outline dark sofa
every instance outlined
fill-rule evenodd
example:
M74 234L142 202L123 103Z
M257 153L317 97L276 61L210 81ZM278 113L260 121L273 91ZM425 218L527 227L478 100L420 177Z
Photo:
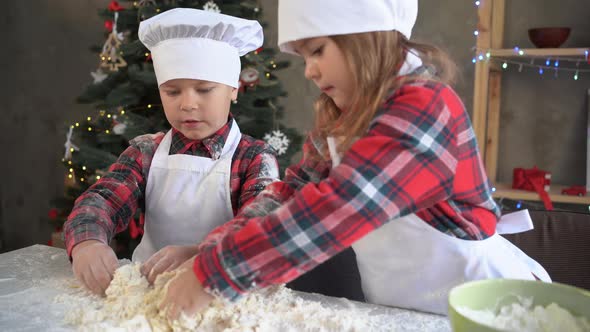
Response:
M535 229L524 233L505 235L503 236L516 245L527 254L539 262L547 270L553 281L576 286L590 290L590 214L573 212L553 211L529 211L534 225Z

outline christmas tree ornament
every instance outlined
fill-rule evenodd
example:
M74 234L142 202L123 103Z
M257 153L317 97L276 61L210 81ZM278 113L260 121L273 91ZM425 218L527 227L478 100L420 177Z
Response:
M122 6L121 7L117 1L113 1L109 4L108 9L110 11L115 12L125 9Z
M51 208L48 212L48 218L51 220L55 220L59 215L59 210L56 208Z
M107 31L112 32L114 24L115 23L111 20L107 20L104 22L104 26Z
M119 14L120 13L116 12L114 14L114 19L112 27L112 32L119 41L122 41L124 38L124 34L117 31L117 25Z
M112 72L118 71L119 69L127 66L127 62L120 56L119 52L119 48L121 43L115 33L114 29L107 39L100 54L101 63L99 68L104 68Z
M122 135L125 133L127 126L126 124L122 123L118 123L113 126L113 132L118 135Z
M203 6L203 10L218 13L222 12L221 11L218 5L213 1L209 1Z
M66 141L64 145L65 149L64 158L64 160L71 160L73 150L74 151L79 151L79 148L75 145L74 145L72 141L73 131L73 126L70 126L68 133L66 137Z
M257 69L253 67L247 67L249 68L244 68L241 72L239 77L239 81L241 92L243 92L244 91L246 86L251 87L255 87L259 82L259 73Z
M93 78L94 82L92 83L96 84L100 83L105 80L108 76L109 75L105 73L99 68L94 72L92 72L90 73Z
M265 134L263 139L276 150L279 156L285 154L290 144L290 140L279 128L276 115L277 108L271 100L267 103L272 110L273 122L273 130L269 133Z
M290 141L284 133L277 129L269 133L265 134L263 139L277 151L278 155L285 154L289 146Z
M123 34L117 32L117 28L118 12L114 13L115 18L112 31L105 43L100 54L101 63L98 68L105 68L112 72L118 71L120 67L121 68L127 66L127 63L120 54L119 49L121 42L124 38Z

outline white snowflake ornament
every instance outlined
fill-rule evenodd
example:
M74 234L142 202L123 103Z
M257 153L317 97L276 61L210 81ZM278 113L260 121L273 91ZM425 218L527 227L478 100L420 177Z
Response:
M117 123L113 128L113 132L118 135L120 135L124 134L126 129L127 125L123 123Z
M212 12L216 13L220 13L221 11L218 5L213 1L209 1L203 6L203 10Z
M277 151L278 155L285 154L289 146L290 142L286 135L279 130L273 130L273 132L265 134L263 139Z

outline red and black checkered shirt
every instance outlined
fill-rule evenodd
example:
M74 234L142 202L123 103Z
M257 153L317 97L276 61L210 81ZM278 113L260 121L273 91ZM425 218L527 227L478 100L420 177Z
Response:
M150 167L153 156L164 135L160 133L153 135L143 135L132 140L129 146L110 167L108 173L94 184L76 200L75 205L64 226L64 232L67 251L69 256L74 245L85 240L94 239L108 243L116 233L125 230L138 208L144 208L144 195ZM234 215L268 185L278 179L278 165L275 151L264 142L243 134L232 159L230 180L231 198ZM172 141L169 154L185 154L218 159L221 155L222 150L231 128L233 118L230 114L229 121L212 136L200 141L188 139L177 130L172 129Z
M464 105L454 91L446 85L426 80L415 80L404 84L389 97L377 113L366 134L355 142L343 156L340 164L333 168L331 162L306 158L313 149L322 151L326 140L311 134L304 146L304 156L300 163L288 169L284 181L271 184L233 220L217 228L204 240L194 264L195 275L209 292L232 300L251 289L290 281L328 259L384 224L406 215L414 213L435 229L450 236L468 240L482 240L494 234L500 211L492 197L489 182L483 167L473 129Z

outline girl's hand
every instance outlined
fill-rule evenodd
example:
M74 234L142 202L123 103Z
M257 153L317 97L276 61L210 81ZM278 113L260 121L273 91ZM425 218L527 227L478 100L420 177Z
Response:
M145 263L143 263L140 269L141 273L146 277L150 284L152 285L158 275L164 272L170 271L177 268L186 261L198 253L198 246L194 246L167 246L163 248L150 257Z
M194 315L205 307L215 298L205 291L193 271L194 258L191 258L181 265L177 275L169 282L164 300L159 306L159 310L167 310L167 315L169 319L176 320L182 312L189 317Z
M72 251L72 267L75 277L87 288L97 295L103 296L113 277L114 273L118 266L118 260L114 252L111 247L97 240L87 240L75 245Z

